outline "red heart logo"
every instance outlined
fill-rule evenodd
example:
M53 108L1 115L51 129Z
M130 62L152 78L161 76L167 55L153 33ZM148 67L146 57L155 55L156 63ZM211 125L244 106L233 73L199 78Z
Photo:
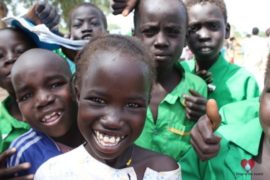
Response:
M250 171L254 168L255 164L255 161L252 159L250 159L248 160L245 159L241 161L241 165L246 171Z

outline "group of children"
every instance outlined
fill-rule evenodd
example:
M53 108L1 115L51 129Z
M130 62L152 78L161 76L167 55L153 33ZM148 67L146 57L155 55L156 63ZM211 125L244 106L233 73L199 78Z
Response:
M230 26L227 21L227 11L223 0L210 1L192 0L181 1L177 0L142 0L137 2L133 0L114 0L113 8L115 14L120 13L127 14L130 10L128 5L134 5L134 38L108 34L106 18L100 9L90 3L84 3L74 8L70 15L68 38L75 40L86 39L90 41L77 55L75 59L64 49L59 53L75 61L76 70L73 76L66 60L50 51L36 48L35 44L16 29L10 28L0 30L0 78L0 85L9 92L9 98L2 103L4 117L0 119L1 129L1 153L11 144L11 149L0 155L1 168L0 178L19 177L41 179L189 179L253 179L251 172L241 167L241 157L245 166L251 157L257 157L256 171L267 166L268 139L267 128L268 68L265 78L266 82L261 101L260 118L258 118L258 102L253 114L248 117L244 114L237 116L225 108L236 105L230 103L257 98L259 94L259 88L254 78L242 68L227 62L220 51L225 39L229 37ZM211 97L216 100L221 113L222 125L217 131L223 137L221 141L213 134L212 117L202 116L207 112L206 103ZM186 62L178 62L186 41L196 59ZM246 131L250 131L249 127L253 127L255 148L249 147L249 143L241 143L246 136ZM204 147L209 147L212 154L217 156L205 162L199 159L204 152L201 144L205 141ZM266 135L262 136L262 131L258 119L260 119ZM263 171L263 177L267 177L267 171ZM239 127L243 129L243 133L239 132ZM2 123L7 123L6 128Z

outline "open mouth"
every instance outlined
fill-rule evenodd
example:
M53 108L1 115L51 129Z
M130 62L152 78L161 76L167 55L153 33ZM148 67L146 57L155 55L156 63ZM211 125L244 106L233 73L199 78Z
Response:
M96 140L99 145L105 148L117 146L117 145L121 143L120 142L126 138L126 136L121 136L113 135L115 136L105 134L100 132L100 131L95 130L93 134L94 134Z
M92 35L90 34L86 34L82 36L83 41L84 40L88 40L92 38Z
M207 53L211 51L211 48L209 47L201 47L200 50L201 52L206 53Z
M57 111L53 112L44 116L41 121L43 123L47 125L52 125L58 122L61 117L63 113L59 111L60 112L55 112Z

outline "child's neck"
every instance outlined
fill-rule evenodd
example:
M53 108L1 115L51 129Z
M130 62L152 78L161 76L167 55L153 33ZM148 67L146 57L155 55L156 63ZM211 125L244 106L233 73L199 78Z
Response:
M72 126L72 127L68 132L68 133L63 136L58 138L54 138L54 141L58 142L70 147L75 148L82 144L83 144L84 140L83 137L80 132L77 126L77 125L76 121Z
M16 98L14 96L10 95L10 99L7 104L7 109L10 115L14 117L16 119L20 121L22 121L22 116L17 103L16 100Z
M180 71L173 67L173 68L165 70L157 70L157 76L156 83L161 85L167 92L170 92L178 85L182 78L182 75Z
M196 69L197 71L204 70L209 70L214 63L218 60L219 54L218 56L211 59L207 58L196 58Z
M127 149L123 154L122 152L122 155L115 159L111 160L105 160L105 164L106 164L112 167L117 169L121 169L126 167L131 166L131 165L133 162L133 157L131 156L134 156L134 150L135 146L133 145L132 145L128 148Z

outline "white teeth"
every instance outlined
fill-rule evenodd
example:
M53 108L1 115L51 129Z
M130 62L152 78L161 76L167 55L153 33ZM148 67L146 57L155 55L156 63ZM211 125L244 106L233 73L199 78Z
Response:
M112 136L106 135L98 131L95 131L96 138L99 144L101 144L103 146L113 146L117 145L120 141L121 140L125 138L125 136Z
M58 118L61 114L61 112L53 112L50 114L46 115L42 118L41 122L47 122Z

